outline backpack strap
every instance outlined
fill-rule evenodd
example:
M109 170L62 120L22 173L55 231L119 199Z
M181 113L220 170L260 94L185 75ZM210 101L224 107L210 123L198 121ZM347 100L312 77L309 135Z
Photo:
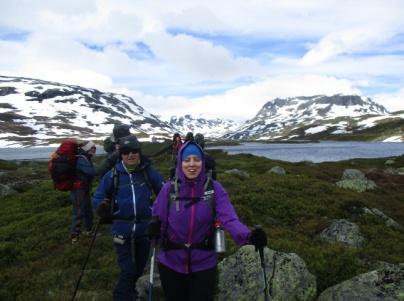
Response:
M179 197L179 192L180 184L179 180L175 177L171 182L171 189L169 194L169 198L168 207L169 208L175 204L177 213L180 210L179 205L179 201L190 201L190 203L186 204L187 207L199 201L206 201L211 209L215 218L216 213L215 194L212 178L208 176L205 182L203 190L204 190L203 195L198 197Z
M152 205L154 200L156 196L156 193L151 183L149 175L145 168L144 170L143 168L143 174L145 182L151 193L150 196L150 205Z
M119 184L119 176L117 172L116 167L114 166L111 173L112 183L108 193L108 197L111 201L111 216L113 216L115 201L115 197L117 193Z
M208 174L208 176L204 186L204 195L203 197L205 201L207 201L212 211L213 222L215 222L216 218L216 203L215 192L212 179L211 174Z

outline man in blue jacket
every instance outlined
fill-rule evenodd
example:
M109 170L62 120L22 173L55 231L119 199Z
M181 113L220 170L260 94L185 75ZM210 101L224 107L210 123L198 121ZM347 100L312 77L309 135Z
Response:
M136 282L142 274L147 261L151 243L145 233L146 227L151 215L151 201L152 193L158 194L164 182L163 177L151 166L151 162L141 155L141 145L135 136L130 135L119 139L119 151L121 160L117 163L113 169L104 175L93 197L93 204L99 215L104 217L112 214L112 232L120 269L119 277L113 293L113 299L123 301L136 299Z

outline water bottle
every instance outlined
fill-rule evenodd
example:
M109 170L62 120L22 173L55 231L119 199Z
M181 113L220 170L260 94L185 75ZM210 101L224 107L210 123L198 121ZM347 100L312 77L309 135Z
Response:
M216 253L222 253L226 251L225 240L224 231L221 222L217 221L214 224L214 231L215 229L214 236L214 244Z

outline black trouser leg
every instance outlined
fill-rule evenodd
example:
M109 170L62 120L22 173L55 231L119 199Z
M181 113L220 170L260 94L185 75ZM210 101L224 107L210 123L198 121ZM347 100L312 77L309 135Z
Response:
M213 301L216 282L216 267L208 270L186 274L178 273L159 263L159 268L160 278L164 292L167 301Z

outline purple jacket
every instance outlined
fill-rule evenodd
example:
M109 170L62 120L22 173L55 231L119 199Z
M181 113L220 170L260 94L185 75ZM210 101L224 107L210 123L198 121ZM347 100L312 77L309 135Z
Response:
M204 241L212 232L212 209L206 201L199 201L189 206L189 201L179 201L179 212L175 205L168 208L171 188L171 182L167 182L162 188L154 204L152 212L153 216L157 216L162 221L161 230L162 235L174 242L183 244L188 243L199 243ZM161 250L158 256L158 261L162 264L180 273L196 272L212 268L217 264L217 257L214 250L192 249L191 259L186 249L173 249L169 250ZM247 244L249 241L250 230L243 224L239 220L235 211L230 201L227 193L219 182L213 180L213 187L215 192L216 210L216 219L222 223L225 230L229 232L235 242L239 245ZM181 155L187 144L194 142L189 142L180 149L177 158L176 176L180 181L179 197L195 197L202 196L204 192L203 188L206 178L203 158L201 174L194 180L186 179L181 167Z

